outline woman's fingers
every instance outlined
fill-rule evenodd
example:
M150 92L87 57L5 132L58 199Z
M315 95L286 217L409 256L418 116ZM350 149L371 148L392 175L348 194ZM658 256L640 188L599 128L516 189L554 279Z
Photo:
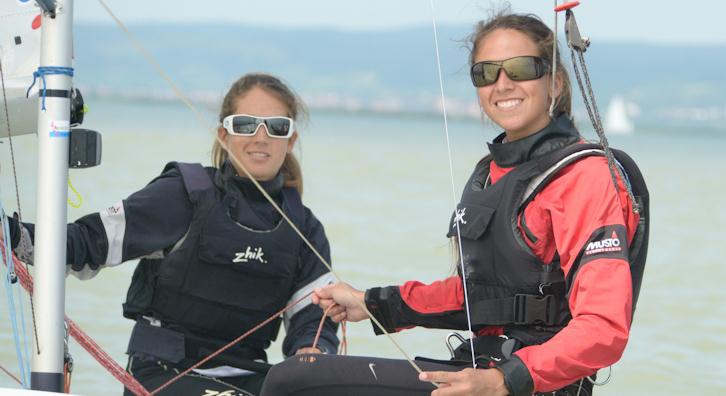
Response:
M346 320L347 316L346 312L344 312L331 316L331 318L334 322L339 323L345 320Z
M344 320L354 321L359 321L367 318L368 316L363 307L365 293L356 289L345 283L338 283L315 289L311 300L318 305L325 311L335 303L339 306L331 308L328 314L334 321L338 322Z
M419 379L422 381L435 382L439 384L448 384L453 381L457 374L457 372L437 371L432 371L428 372L423 372L419 374Z

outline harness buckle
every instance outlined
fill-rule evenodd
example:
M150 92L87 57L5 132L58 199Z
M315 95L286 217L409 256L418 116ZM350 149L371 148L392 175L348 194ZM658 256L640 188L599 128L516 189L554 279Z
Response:
M461 335L456 332L452 332L447 335L445 339L445 343L451 355L451 359L455 359L456 357L455 349L451 343L451 341L452 337L456 338L460 341L460 345L466 343L467 340Z
M554 325L556 316L554 296L550 295L540 296L528 294L515 294L513 308L513 320L514 324L519 325L533 324L538 323L548 325Z

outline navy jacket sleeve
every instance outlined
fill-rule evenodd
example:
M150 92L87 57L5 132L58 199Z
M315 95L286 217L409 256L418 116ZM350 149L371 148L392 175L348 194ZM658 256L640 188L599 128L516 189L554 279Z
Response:
M182 179L176 170L172 170L159 176L142 189L132 194L124 200L99 212L87 215L67 225L67 263L71 272L82 278L92 277L103 266L114 266L126 261L157 253L161 253L181 238L188 229L193 213L192 206L187 196ZM23 223L23 227L34 241L34 224Z
M312 346L323 312L318 306L312 304L310 297L297 304L284 315L286 328L286 335L283 345L283 352L285 356L292 356L300 348ZM333 276L315 254L305 244L301 251L300 264L296 277L290 303L304 296L314 289L334 282ZM309 209L305 208L306 213L303 233L329 264L330 262L330 247L323 226ZM337 330L337 325L328 318L326 318L317 347L326 353L336 353L338 345Z

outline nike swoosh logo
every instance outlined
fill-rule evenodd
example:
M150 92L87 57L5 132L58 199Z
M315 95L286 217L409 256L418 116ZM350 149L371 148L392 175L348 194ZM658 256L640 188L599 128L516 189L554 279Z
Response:
M378 380L376 373L374 369L375 365L375 363L369 363L369 368L373 374L376 380Z

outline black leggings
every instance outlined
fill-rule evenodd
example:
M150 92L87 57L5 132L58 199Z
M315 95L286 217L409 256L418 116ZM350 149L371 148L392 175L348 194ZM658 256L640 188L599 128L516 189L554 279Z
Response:
M291 357L283 362L272 367L267 376L260 396L368 396L372 395L379 396L429 395L435 388L432 383L418 381L418 374L407 360L354 356L326 355L301 355ZM535 393L535 396L592 396L592 383L585 379L553 392ZM458 371L469 366L446 364L417 360L416 364L424 371Z
M190 372L161 391L156 395L165 396L254 396L259 395L265 376L264 374L254 374L231 377L209 377L194 372ZM154 390L179 374L182 370L166 365L162 362L154 361L141 361L137 359L130 358L127 370L150 392ZM124 389L124 396L134 396L130 390Z
M283 362L272 367L268 374L260 396L282 396L286 395L303 396L338 396L389 395L393 396L404 395L429 395L436 388L430 383L420 381L416 370L405 360L353 356L319 355L300 355L291 357ZM461 367L434 363L417 361L417 365L424 371L459 371Z

